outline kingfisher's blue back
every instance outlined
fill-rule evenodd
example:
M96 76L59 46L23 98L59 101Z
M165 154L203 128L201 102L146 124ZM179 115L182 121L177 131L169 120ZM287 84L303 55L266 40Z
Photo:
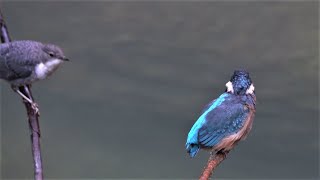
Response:
M216 99L209 103L204 109L201 116L198 119L189 132L186 144L186 149L192 158L196 155L200 148L206 149L210 149L221 152L230 151L240 140L245 138L251 129L255 111L255 100L254 87L248 73L245 71L235 71L235 72L230 81L226 84L227 88L226 92L221 95Z

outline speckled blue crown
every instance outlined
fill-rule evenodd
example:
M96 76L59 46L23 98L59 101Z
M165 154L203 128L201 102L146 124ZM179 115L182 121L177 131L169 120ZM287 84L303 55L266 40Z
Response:
M235 93L238 94L245 94L247 89L249 88L252 83L251 78L250 80L249 73L247 71L243 70L235 70L233 76L232 76L230 81L232 82L233 88Z

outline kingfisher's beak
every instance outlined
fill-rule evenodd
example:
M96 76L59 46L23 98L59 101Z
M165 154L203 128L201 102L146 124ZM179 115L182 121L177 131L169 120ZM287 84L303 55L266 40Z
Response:
M71 61L66 57L65 57L60 58L64 61Z

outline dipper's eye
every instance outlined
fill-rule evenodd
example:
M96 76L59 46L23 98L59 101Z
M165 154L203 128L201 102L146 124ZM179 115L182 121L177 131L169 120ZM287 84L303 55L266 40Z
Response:
M49 56L52 57L54 57L54 54L51 52L49 52Z

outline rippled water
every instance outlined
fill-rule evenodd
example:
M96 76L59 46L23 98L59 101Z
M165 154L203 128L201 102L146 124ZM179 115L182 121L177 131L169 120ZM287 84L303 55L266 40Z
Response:
M318 177L319 125L319 55L318 36L319 30L318 3L314 2L303 3L291 2L274 3L234 2L225 3L217 2L171 3L119 2L76 2L1 2L1 8L5 16L12 39L31 39L60 45L71 60L70 64L66 63L48 80L33 85L33 93L41 108L42 151L46 178L198 178L209 154L203 151L194 159L190 159L185 152L184 146L187 134L195 120L199 117L202 107L208 102L221 94L234 69L243 68L249 71L255 84L258 101L256 117L253 130L245 142L240 143L216 171L215 177L224 178L314 178ZM2 137L1 166L2 178L31 178L33 174L28 125L24 108L18 96L12 92L8 84L2 81L1 86L2 96L1 133Z

